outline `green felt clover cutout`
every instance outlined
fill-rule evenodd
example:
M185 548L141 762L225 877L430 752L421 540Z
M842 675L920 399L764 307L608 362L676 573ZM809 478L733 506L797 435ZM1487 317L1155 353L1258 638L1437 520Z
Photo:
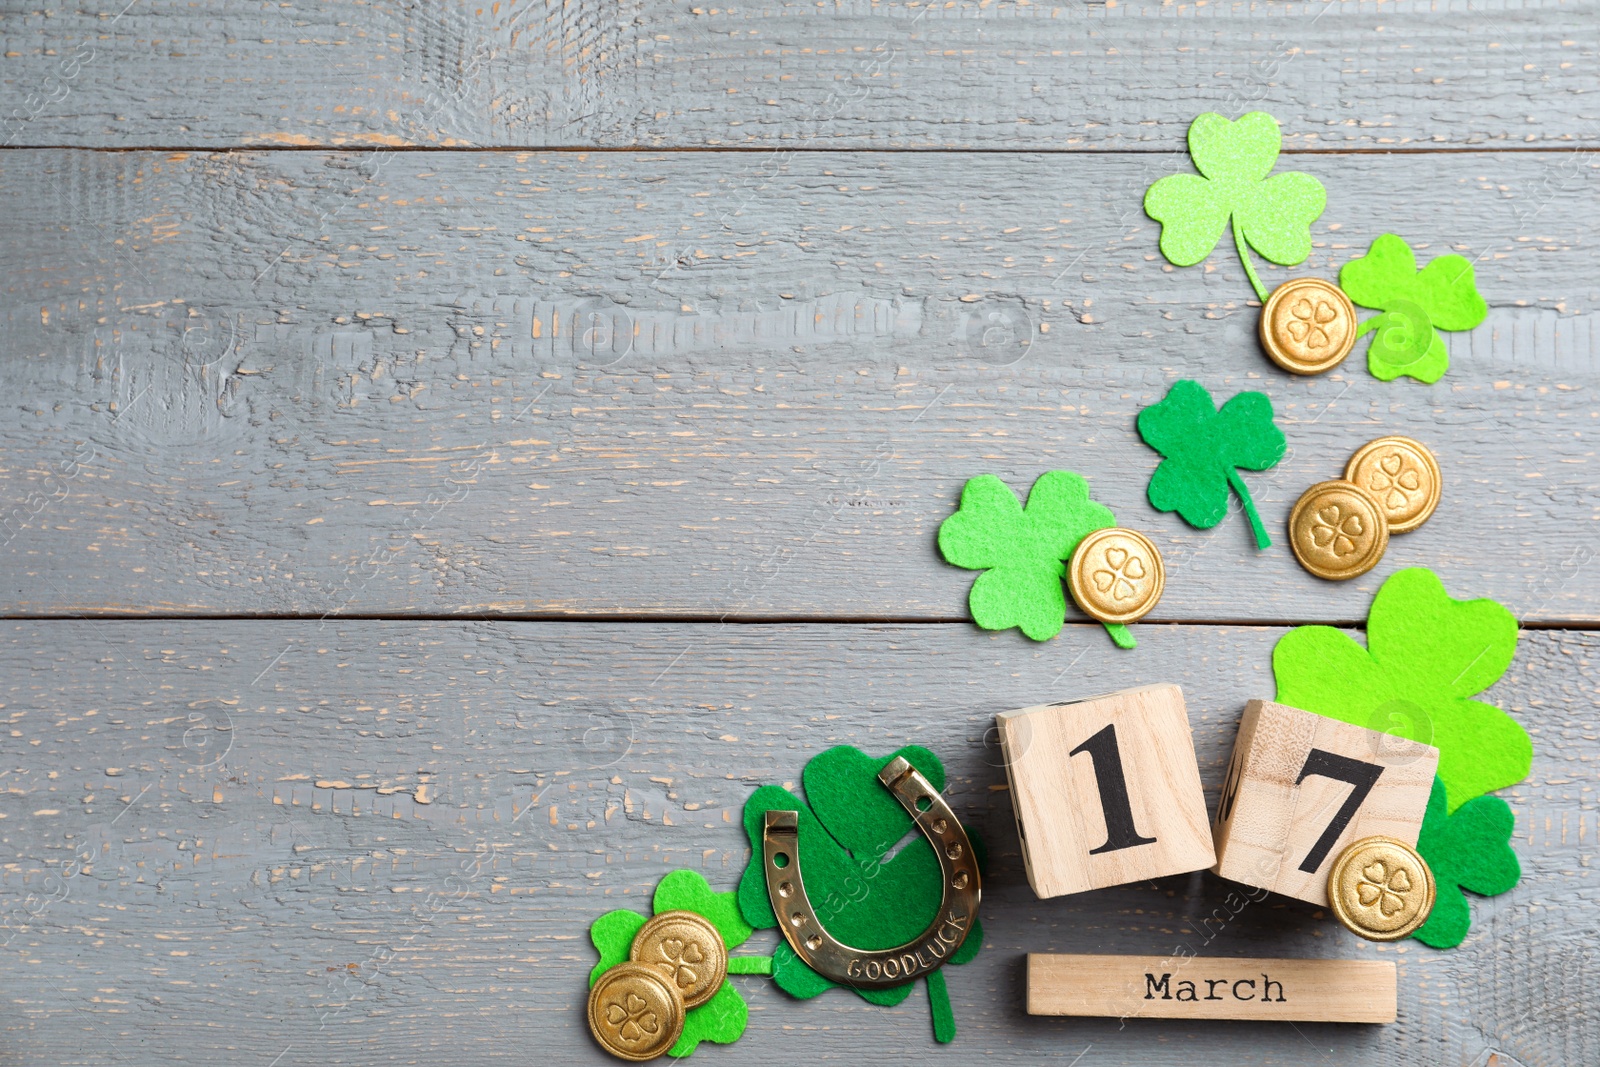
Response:
M1036 642L1056 637L1065 622L1066 602L1064 589L1065 563L1083 537L1094 531L1116 525L1111 510L1091 500L1086 479L1071 471L1051 471L1039 476L1030 491L1025 509L1010 488L995 475L982 475L969 480L963 488L958 511L941 523L937 541L944 560L957 567L983 571L969 592L969 606L975 624L987 630L1003 630L1015 626ZM1119 647L1132 648L1135 641L1125 625L1109 624L1105 628Z
M714 892L699 873L688 870L671 871L658 885L652 903L654 914L677 910L693 911L714 924L730 952L753 934L752 926L744 920L734 892ZM726 978L711 1000L687 1012L681 1037L668 1052L669 1057L690 1056L702 1040L726 1045L738 1039L747 1027L748 1007L740 994ZM627 960L635 937L648 918L633 910L616 910L600 916L590 927L590 938L601 957L590 973L589 983L592 987L608 969ZM729 973L771 974L771 957L729 956Z
M1510 890L1521 878L1521 867L1510 843L1515 821L1509 805L1498 797L1482 796L1471 799L1449 814L1446 785L1437 777L1433 784L1417 846L1437 882L1437 898L1431 916L1412 936L1437 949L1454 948L1464 940L1471 923L1470 906L1462 890L1489 897Z
M759 787L745 804L743 822L754 854L740 881L737 900L746 920L757 929L779 925L770 905L761 862L764 820L767 810L799 811L799 839L803 852L802 876L806 891L828 931L841 942L869 950L900 946L922 933L938 911L942 894L942 870L929 842L918 833L889 859L884 856L915 829L912 820L876 776L895 757L904 757L940 791L945 787L945 770L936 756L925 748L909 745L878 759L849 746L837 746L812 757L801 773L805 799L772 785ZM773 954L774 981L793 996L806 1000L836 986L812 970L782 941ZM937 1042L949 1042L957 1032L943 967L924 977ZM874 1005L891 1006L906 1000L917 982L883 989L852 989ZM968 936L946 964L965 964L977 955L984 939L981 924L975 920ZM982 845L968 830L982 867Z
M1162 224L1161 252L1174 266L1193 266L1208 257L1231 219L1235 246L1252 287L1264 303L1269 294L1257 276L1246 249L1247 244L1273 263L1288 266L1304 262L1312 248L1309 227L1321 214L1326 204L1326 191L1318 179L1299 171L1271 175L1282 145L1278 122L1265 112L1252 112L1233 122L1216 113L1200 114L1188 129L1188 149L1199 175L1183 174L1164 177L1150 187L1143 202L1147 214Z
M1435 746L1441 752L1438 773L1454 806L1524 779L1531 767L1532 743L1525 729L1498 707L1469 698L1492 685L1508 669L1515 652L1519 627L1509 611L1491 599L1460 601L1450 598L1436 575L1424 567L1395 572L1379 589L1368 615L1366 648L1329 626L1298 626L1279 640L1272 655L1278 702Z
M1157 511L1177 512L1186 522L1200 529L1214 528L1227 514L1230 488L1238 495L1259 548L1264 549L1272 544L1249 491L1236 468L1260 471L1274 466L1286 453L1286 437L1274 423L1270 399L1263 393L1246 391L1233 396L1218 411L1208 391L1195 380L1178 380L1163 400L1140 411L1136 423L1143 441L1165 457L1152 476L1146 495Z
M1448 369L1448 350L1440 331L1472 330L1487 316L1487 305L1476 289L1473 264L1462 256L1449 254L1437 257L1418 271L1414 253L1402 238L1386 233L1374 240L1366 255L1347 262L1339 274L1340 286L1354 303L1384 312L1362 323L1356 334L1375 333L1368 350L1368 369L1374 376L1387 381L1405 374L1427 384L1437 381Z

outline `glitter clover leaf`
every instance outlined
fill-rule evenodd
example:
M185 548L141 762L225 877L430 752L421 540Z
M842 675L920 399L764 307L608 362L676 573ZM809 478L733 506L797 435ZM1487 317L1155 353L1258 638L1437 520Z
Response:
M1455 805L1522 780L1531 768L1532 743L1525 729L1498 707L1470 698L1491 686L1508 669L1515 652L1519 626L1508 610L1490 599L1463 601L1450 598L1436 575L1423 567L1398 571L1381 586L1368 615L1365 649L1339 630L1328 626L1297 626L1279 640L1272 655L1278 702L1434 746L1440 751L1438 774Z
M1488 897L1509 891L1521 878L1521 866L1510 844L1515 821L1509 805L1499 797L1483 796L1467 801L1449 815L1446 785L1436 777L1432 788L1417 847L1433 874L1437 885L1436 903L1426 923L1411 935L1436 949L1454 948L1464 940L1471 923L1471 909L1463 890Z
M1318 179L1299 171L1271 175L1282 145L1278 122L1265 112L1252 112L1233 122L1216 113L1200 114L1188 129L1189 154L1199 174L1172 175L1156 181L1144 198L1145 213L1162 224L1161 253L1176 266L1193 266L1208 257L1231 219L1234 244L1252 287L1264 303L1269 294L1257 276L1246 249L1247 244L1273 263L1290 267L1305 260L1312 249L1309 227L1321 214L1326 204L1326 191Z
M715 893L700 873L680 869L667 874L658 885L652 901L653 914L679 910L693 911L714 924L729 951L746 941L754 931L741 914L734 892ZM691 1055L703 1040L727 1045L742 1036L748 1022L748 1006L736 988L726 978L710 1000L686 1012L683 1033L667 1054L679 1058ZM609 968L628 960L635 937L648 918L635 911L623 909L603 914L590 927L590 938L601 957L589 974L591 987ZM612 1022L648 1033L656 1032L628 1002L605 1007ZM729 956L729 973L771 974L771 957ZM678 962L692 967L694 961L683 959Z
M1152 476L1146 494L1157 511L1176 512L1187 522L1200 529L1214 528L1227 514L1230 488L1238 495L1259 549L1272 544L1249 491L1236 469L1265 470L1276 464L1286 452L1286 438L1274 423L1270 399L1261 392L1241 392L1226 402L1219 412L1208 391L1196 381L1178 380L1163 400L1142 410L1136 422L1143 441L1165 457Z
M1476 289L1473 264L1458 254L1439 255L1419 271L1413 251L1401 237L1386 233L1373 241L1366 255L1347 262L1339 273L1340 286L1354 303L1384 312L1361 323L1356 335L1375 332L1368 350L1368 369L1374 376L1387 381L1405 374L1427 384L1437 381L1449 367L1448 351L1440 331L1472 330L1487 316L1487 305Z
M958 511L941 524L937 541L945 561L962 569L983 570L968 594L973 621L982 629L1001 630L1015 626L1034 641L1046 641L1060 632L1065 620L1066 602L1063 581L1066 561L1086 534L1116 525L1111 510L1089 499L1089 489L1084 477L1069 471L1049 471L1039 477L1031 488L1026 507L1021 506L1012 490L995 475L981 475L966 482ZM1108 624L1106 630L1120 647L1132 648L1135 641L1125 625Z
M737 898L745 919L756 928L776 927L779 922L770 905L761 858L765 813L770 810L799 811L799 836L805 852L802 880L829 932L844 943L872 950L902 945L922 933L939 909L944 875L932 847L920 833L890 856L890 851L915 828L911 818L879 781L876 774L896 757L905 757L938 791L945 789L945 770L935 754L919 746L906 746L884 757L872 757L850 746L837 746L814 756L802 771L803 800L782 787L761 785L744 805L743 821L753 856L741 879ZM774 951L774 981L794 997L807 1000L837 986L802 962L784 941ZM956 1028L943 967L924 976L936 1041L952 1041ZM906 999L918 984L913 982L881 989L853 988L854 993L873 1004L892 1007ZM975 919L966 940L945 962L959 966L976 957L984 941L981 923ZM984 857L982 842L968 829L981 870Z

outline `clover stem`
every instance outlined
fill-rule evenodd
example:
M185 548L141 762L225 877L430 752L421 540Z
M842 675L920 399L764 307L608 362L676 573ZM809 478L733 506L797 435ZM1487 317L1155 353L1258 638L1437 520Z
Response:
M1375 328L1383 318L1384 316L1381 314L1369 318L1359 324L1353 339L1358 339Z
M956 1037L956 1024L942 968L928 973L925 979L929 1000L935 1039L939 1043L950 1043Z
M1227 475L1228 482L1238 496L1249 521L1258 549L1265 549L1271 546L1271 541L1263 525L1247 487L1234 468L1229 468Z
M1267 301L1269 294L1258 277L1250 259L1242 231L1242 226L1236 213L1232 217L1232 229L1237 251L1254 291L1263 304Z
M729 956L727 962L727 970L729 974L772 975L774 970L774 958L770 956Z
M1120 648L1127 649L1135 648L1137 643L1131 632L1125 624L1105 623L1104 626L1108 634L1116 645Z

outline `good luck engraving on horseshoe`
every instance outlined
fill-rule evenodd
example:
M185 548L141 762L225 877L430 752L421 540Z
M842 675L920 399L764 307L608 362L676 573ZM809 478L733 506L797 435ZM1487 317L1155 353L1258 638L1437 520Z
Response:
M968 835L938 791L905 758L895 758L877 776L903 806L933 848L939 862L943 884L939 909L927 929L903 946L868 951L843 944L829 934L816 915L802 882L797 811L767 811L763 836L763 867L770 901L785 939L801 960L823 977L839 984L865 988L881 988L903 984L937 969L962 945L977 914L981 898L981 879Z

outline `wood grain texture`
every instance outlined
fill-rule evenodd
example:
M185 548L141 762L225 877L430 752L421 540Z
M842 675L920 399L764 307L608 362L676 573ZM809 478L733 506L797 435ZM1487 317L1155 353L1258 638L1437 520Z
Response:
M973 575L941 563L933 539L968 477L992 471L1022 492L1045 469L1077 469L1123 522L1152 536L1167 558L1167 592L1151 621L1360 620L1383 577L1408 564L1433 566L1456 595L1494 596L1527 622L1600 621L1600 569L1593 566L1595 377L1600 369L1593 193L1600 157L1568 180L1547 157L1512 154L1316 158L1331 199L1306 270L1329 275L1387 228L1433 255L1454 247L1474 259L1491 318L1475 332L1452 335L1453 368L1437 387L1375 381L1358 358L1320 379L1289 379L1257 351L1249 288L1230 248L1188 271L1166 267L1139 199L1151 180L1186 163L1175 157L802 154L766 175L744 154L118 154L26 151L0 157L15 228L4 247L4 453L0 609L11 614L493 614L959 620ZM1278 545L1257 557L1242 515L1202 532L1149 508L1144 489L1160 457L1139 442L1133 418L1181 376L1197 377L1219 400L1248 387L1271 395L1292 451L1274 470L1246 478ZM1282 542L1287 510L1305 486L1335 475L1361 442L1396 431L1424 440L1444 464L1442 507L1363 578L1333 586L1303 573Z
M1378 960L1291 959L1031 953L1027 956L1028 1012L1035 1015L1234 1020L1239 1019L1385 1024L1397 1021L1397 971L1395 962Z
M774 3L735 9L624 0L117 2L112 7L12 8L0 16L0 186L9 208L0 282L0 677L1 1063L604 1063L581 1021L588 923L610 907L642 907L661 873L690 866L729 889L747 857L738 811L757 783L795 783L806 757L831 744L932 746L991 847L984 953L949 976L963 1056L1029 1064L1594 1063L1600 1056L1593 955L1597 651L1600 614L1593 435L1600 354L1594 12L1589 0L1338 3ZM1199 873L1042 903L1027 889L991 723L995 711L1165 679L1185 686L1204 783L1213 802L1243 701L1269 693L1272 628L1218 628L1209 621L1358 621L1387 573L1432 565L1456 595L1492 595L1534 625L1492 696L1535 734L1534 774L1512 791L1524 882L1475 908L1473 934L1456 952L1358 943L1324 914ZM1229 250L1185 272L1164 266L1139 198L1156 177L1188 169L1182 135L1197 111L1262 108L1284 121L1284 168L1316 172L1331 194L1306 271L1328 276L1383 230L1474 259L1491 318L1451 343L1454 369L1436 388L1374 382L1357 362L1314 382L1283 378L1256 352L1249 287ZM1271 393L1293 451L1250 486L1277 539L1293 499L1371 436L1406 431L1435 448L1447 477L1443 507L1366 578L1334 588L1305 576L1281 545L1257 559L1241 516L1201 533L1148 509L1143 488L1158 459L1136 440L1132 416L1181 377ZM939 563L933 534L970 475L994 471L1020 490L1049 468L1073 469L1167 553L1167 596L1129 654L1079 623L1042 646L965 623L969 574ZM1029 1019L1022 958L1029 951L1173 952L1389 960L1399 963L1400 1022L1385 1027ZM923 1063L932 1051L924 998L884 1011L841 993L797 1004L758 978L736 977L753 1010L747 1037L701 1060Z
M1416 846L1440 758L1438 748L1266 700L1254 699L1245 707L1212 829L1217 852L1216 873L1228 879L1327 907L1329 874L1342 852L1357 840L1379 835ZM1337 777L1309 762L1313 751L1357 761L1377 770L1377 778L1365 786L1363 797L1336 837L1324 845L1324 837L1361 783ZM1307 865L1318 851L1322 857L1307 870Z
M1027 879L1036 896L1048 898L1211 868L1216 858L1181 687L1160 682L1106 694L1089 694L999 714L995 721Z
M708 625L56 620L8 624L0 645L0 693L8 726L0 801L0 892L6 911L6 1058L22 1063L263 1063L379 1062L524 1062L603 1063L582 1022L588 923L610 908L640 907L668 869L694 867L720 889L732 888L749 854L738 815L757 783L795 783L808 756L839 742L881 754L908 742L932 747L950 771L946 796L989 842L982 954L948 976L960 1032L952 1052L1027 1064L1084 1050L1103 1064L1306 1063L1309 1043L1337 1062L1473 1063L1490 1048L1526 1064L1593 1063L1600 1051L1590 934L1595 911L1600 634L1552 630L1524 635L1512 668L1488 695L1529 727L1537 742L1531 778L1509 791L1524 879L1510 894L1473 901L1474 930L1458 951L1362 943L1309 905L1248 892L1203 872L1040 903L1025 882L991 718L998 710L1166 679L1184 687L1208 802L1214 805L1243 703L1272 685L1268 657L1282 630L1155 627L1131 656L1102 655L1099 628L1075 625L1044 647L963 626ZM1025 952L1169 953L1181 946L1200 955L1396 960L1401 1021L1386 1027L1046 1020L1024 1015ZM750 1030L734 1049L703 1049L705 1063L746 1062L798 1047L817 1062L857 1062L864 1047L891 1063L922 1063L932 1048L925 998L885 1011L838 992L797 1004L759 978L734 978L752 1006Z
M1291 148L1591 146L1600 142L1592 73L1598 57L1589 0L1486 0L1470 3L1167 3L1147 0L1041 4L963 0L946 3L792 0L727 7L628 0L397 3L348 0L259 4L236 0L198 6L179 0L8 13L0 72L6 144L156 147L363 145L844 148L1173 149L1196 112L1266 109L1285 121Z

